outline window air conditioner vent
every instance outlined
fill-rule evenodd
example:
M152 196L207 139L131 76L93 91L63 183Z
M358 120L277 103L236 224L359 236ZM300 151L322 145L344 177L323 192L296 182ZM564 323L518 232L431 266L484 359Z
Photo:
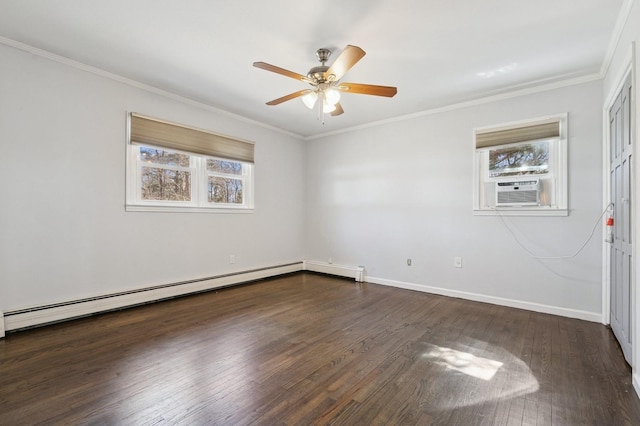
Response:
M496 206L538 206L540 203L540 188L539 179L529 179L531 180L505 181L496 182Z

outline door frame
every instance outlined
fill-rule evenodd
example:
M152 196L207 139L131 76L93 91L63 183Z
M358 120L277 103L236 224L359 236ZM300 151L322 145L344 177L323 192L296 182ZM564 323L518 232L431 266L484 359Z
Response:
M611 194L610 169L610 121L609 112L629 75L631 74L633 94L638 93L635 75L635 43L632 43L623 63L624 67L614 80L615 86L606 96L603 109L603 209L608 206ZM632 118L631 126L632 148L632 173L631 180L633 187L631 213L632 239L634 247L637 243L639 234L637 224L639 223L637 206L640 199L640 183L637 179L638 160L636 155L638 141L636 129L636 108L637 100L633 97L630 105L631 109L630 114ZM603 261L602 274L602 324L609 325L611 312L610 306L611 290L610 271L610 245L602 240L602 257ZM638 269L636 265L637 254L632 255L632 267L630 288L632 333L632 368L638 365L638 345L637 314L639 304L637 299L636 288ZM606 231L605 221L603 221L602 228L603 238Z

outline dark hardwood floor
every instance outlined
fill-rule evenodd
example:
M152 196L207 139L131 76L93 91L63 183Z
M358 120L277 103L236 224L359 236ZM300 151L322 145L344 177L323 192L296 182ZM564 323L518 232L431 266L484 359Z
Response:
M609 329L598 324L537 313L317 275L298 274L11 334L0 342L0 425L45 424L147 425L159 424L214 425L334 424L353 425L640 425L640 403L630 383L632 375Z

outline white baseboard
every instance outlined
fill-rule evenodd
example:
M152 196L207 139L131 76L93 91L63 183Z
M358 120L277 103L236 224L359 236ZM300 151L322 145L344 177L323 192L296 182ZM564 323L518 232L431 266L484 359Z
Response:
M339 265L316 261L310 261L304 260L304 270L321 273L346 277L355 279L355 281L360 282L364 281L364 267L360 266L355 266Z
M4 312L4 321L0 323L0 330L4 336L4 329L8 331L41 325L127 307L161 300L203 291L229 286L303 270L303 261L290 264L270 267L184 282L164 285L143 289L86 299L8 312Z
M303 270L351 278L358 282L366 281L371 283L430 293L505 306L597 322L601 322L601 314L478 294L367 276L363 267L331 264L317 261L305 261L270 267L179 283L169 284L149 288L50 305L0 313L0 338L4 337L6 331L22 329L75 318L102 312L109 311L213 289L235 285ZM640 396L640 380L634 376L634 386Z
M577 310L516 300L461 291L404 282L368 276L366 276L365 281L371 283L418 291L463 299L533 311L589 321L601 323L602 319L601 313Z
M639 398L640 396L640 374L637 372L633 372L632 375L632 384L636 393Z

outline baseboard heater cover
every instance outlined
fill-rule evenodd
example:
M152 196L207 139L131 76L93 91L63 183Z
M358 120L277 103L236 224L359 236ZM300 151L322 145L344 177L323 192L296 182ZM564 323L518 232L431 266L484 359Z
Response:
M101 296L19 310L4 312L4 322L0 315L0 337L4 336L4 331L18 330L85 316L89 315L162 300L199 292L226 287L304 270L304 262L295 262L293 263L198 279L162 285Z
M363 266L352 266L332 264L316 261L310 261L304 260L304 270L309 271L351 278L358 282L364 282L365 271Z

